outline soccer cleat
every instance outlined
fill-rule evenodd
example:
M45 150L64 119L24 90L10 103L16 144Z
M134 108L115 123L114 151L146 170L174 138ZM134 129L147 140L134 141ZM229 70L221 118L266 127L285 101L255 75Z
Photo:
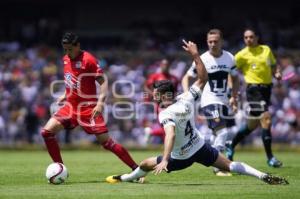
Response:
M234 151L234 150L231 144L227 145L226 144L226 149L225 150L226 156L229 160L233 161Z
M288 185L289 183L285 178L276 176L273 176L269 174L267 174L261 179L266 183L272 185Z
M112 184L113 184L117 183L122 182L121 179L121 175L111 175L113 176L109 176L106 178L106 182Z
M274 157L273 157L267 161L267 164L271 167L278 168L282 166L283 164L283 163Z

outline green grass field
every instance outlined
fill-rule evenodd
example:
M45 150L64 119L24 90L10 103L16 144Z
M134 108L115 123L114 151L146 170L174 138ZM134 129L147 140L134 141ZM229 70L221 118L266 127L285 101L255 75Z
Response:
M270 186L252 177L246 176L235 175L231 177L217 177L213 175L211 168L207 168L203 166L195 164L191 167L185 170L157 176L150 174L147 178L145 184L129 183L109 184L105 183L105 177L109 175L124 173L130 170L113 155L109 152L99 151L63 151L63 157L66 165L69 171L70 176L67 182L61 185L51 185L47 183L45 176L45 170L50 161L47 151L5 151L0 151L0 198L19 198L41 199L56 198L103 198L107 199L114 198L137 198L141 199L150 198L160 199L167 198L181 198L185 199L192 198L269 198L283 198L287 199L300 198L300 152L276 152L278 158L284 162L284 167L279 169L270 168L266 165L264 152L237 152L236 159L243 161L261 170L286 177L289 181L291 185L283 186ZM157 155L159 151L135 151L131 153L138 162L144 159L144 158Z

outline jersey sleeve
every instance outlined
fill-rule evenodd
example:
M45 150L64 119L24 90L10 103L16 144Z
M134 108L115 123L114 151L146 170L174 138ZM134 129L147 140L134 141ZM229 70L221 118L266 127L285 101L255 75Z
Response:
M273 53L272 52L270 48L269 58L270 62L271 67L272 66L276 65L276 60Z
M95 77L98 77L103 75L103 71L98 63L97 59L95 58L90 58L88 59L88 63L90 70L90 72L95 74Z
M236 66L236 62L234 57L231 53L230 55L231 62L230 71L230 75L235 76L239 75L238 74L237 67Z
M187 74L192 77L196 78L197 76L197 71L196 66L194 61L189 69L188 68Z
M192 85L189 90L188 92L189 92L195 102L196 101L199 99L200 99L202 93L201 89L197 86L196 85Z
M163 111L159 113L159 121L160 123L164 128L168 126L175 126L175 121L171 113L169 112Z
M243 61L244 63L241 53L237 53L234 58L235 60L235 64L237 69L242 70L244 64Z
M200 99L202 92L198 86L194 85L192 85L189 90L190 91L181 94L176 97L176 100L181 100L190 101L188 102L193 103L199 99Z

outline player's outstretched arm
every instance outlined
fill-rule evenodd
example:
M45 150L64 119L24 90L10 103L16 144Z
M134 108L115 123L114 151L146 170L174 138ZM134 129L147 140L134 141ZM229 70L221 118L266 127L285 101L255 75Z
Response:
M164 169L164 171L168 171L167 167L169 158L174 145L175 139L175 126L171 125L167 125L169 126L164 127L165 133L166 134L164 144L164 149L162 161L157 165L154 167L154 171L153 171L155 175L160 174Z
M208 78L206 69L200 57L197 46L194 42L190 41L186 42L188 41L183 40L184 45L182 46L184 50L190 53L194 60L196 66L198 77L200 81L203 88Z
M189 85L190 79L194 78L192 77L187 73L183 76L183 77L181 82L183 90L183 92L187 92L189 89Z

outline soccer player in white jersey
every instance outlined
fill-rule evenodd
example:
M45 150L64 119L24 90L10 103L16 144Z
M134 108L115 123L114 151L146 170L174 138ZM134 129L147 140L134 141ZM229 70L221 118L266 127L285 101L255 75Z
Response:
M201 108L207 120L208 126L213 132L216 137L214 141L213 146L220 152L225 152L225 143L229 138L234 136L238 129L236 128L233 112L237 112L237 98L239 86L239 82L238 73L235 66L234 56L229 52L222 49L223 38L222 33L219 29L211 29L207 34L207 43L209 50L204 53L200 56L207 71L208 75L208 79L203 91L201 99ZM188 82L191 77L197 77L197 70L195 70L195 63L193 63L191 67L187 72L182 81L182 84L185 91L188 91ZM213 169L217 176L227 176L232 174L220 171L217 169ZM228 78L232 81L232 86L229 100L228 96Z
M162 80L154 84L154 98L164 109L159 114L159 121L163 126L166 135L164 145L164 150L163 155L146 159L140 163L139 167L129 174L110 176L106 178L106 181L110 183L125 182L131 182L147 175L148 172L154 170L154 174L159 174L163 171L169 172L184 169L196 162L208 166L213 166L226 171L236 172L242 174L253 176L269 184L288 184L288 182L283 178L270 175L259 171L244 163L238 162L232 162L226 158L214 148L205 142L202 136L197 131L195 127L194 103L200 98L203 86L200 85L198 81L191 87L189 91L181 95L176 102L174 87L172 83L168 80ZM196 44L190 41L185 43L185 40L183 48L190 53L193 57L200 73L199 76L200 79L206 75L206 71L199 56Z

